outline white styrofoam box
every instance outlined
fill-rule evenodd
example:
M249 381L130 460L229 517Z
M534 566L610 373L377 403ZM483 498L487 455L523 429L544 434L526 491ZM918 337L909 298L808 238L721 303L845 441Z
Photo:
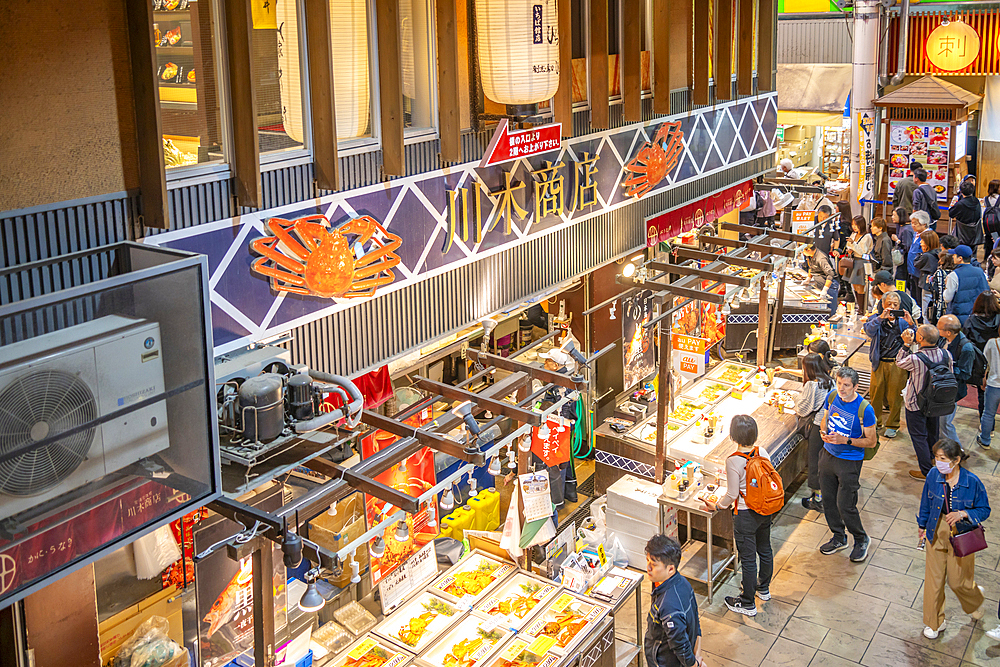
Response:
M612 509L607 509L607 525L609 531L617 533L621 532L626 533L634 537L648 539L659 532L658 522L653 524L620 513Z
M608 509L656 526L659 524L659 513L658 498L663 494L661 485L626 474L607 489L607 505Z

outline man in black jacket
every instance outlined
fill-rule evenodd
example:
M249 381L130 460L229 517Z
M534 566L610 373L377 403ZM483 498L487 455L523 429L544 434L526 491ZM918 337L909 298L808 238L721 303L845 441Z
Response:
M941 215L938 206L937 194L933 187L926 183L927 175L926 170L921 168L913 170L913 175L916 186L912 199L914 212L921 211L927 212L930 217L930 229L936 232L936 224Z
M962 333L962 325L957 316L949 314L940 318L936 325L941 335L939 345L949 352L953 360L953 369L958 388L956 399L956 409L939 419L939 434L941 438L948 438L960 443L953 421L958 402L967 396L967 387L972 375L975 358L974 344Z
M653 585L644 643L644 653L648 667L704 667L705 663L700 656L700 645L701 631L697 604L693 590L688 580L677 572L681 556L681 547L676 541L664 535L654 535L646 545L647 574Z
M973 257L977 256L979 245L983 243L982 224L982 209L980 201L976 196L974 181L966 180L961 183L959 190L961 196L958 200L949 210L949 216L956 220L955 234L959 245L966 245L971 248Z

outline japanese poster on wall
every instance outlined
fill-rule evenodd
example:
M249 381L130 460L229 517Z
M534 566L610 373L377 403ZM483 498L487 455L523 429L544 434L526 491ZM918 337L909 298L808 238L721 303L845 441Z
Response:
M934 188L940 201L946 199L951 128L949 124L921 123L901 121L893 121L890 126L889 167L889 195L893 193L898 182L903 178L912 175L909 166L913 160L922 164L928 174L927 183Z
M238 561L230 559L225 548L220 548L197 563L195 581L200 657L201 667L215 667L228 664L234 657L253 649L253 593L252 556ZM272 550L272 588L274 599L274 626L276 635L287 625L287 603L285 569L280 548L275 544ZM198 553L241 530L240 525L226 518L197 528L194 533L194 551ZM265 511L274 511L280 508L282 501L281 491L277 488L253 505Z
M396 569L414 553L437 536L437 529L428 526L428 511L424 508L414 514L406 514L405 521L407 526L406 539L397 539L396 526L390 526L383 535L385 553L380 558L371 553L376 537L369 542L370 572L373 587L377 586L385 577ZM424 448L400 463L375 477L377 481L414 497L419 496L435 485L436 481L433 450ZM396 512L398 507L365 493L365 508L368 527L376 525ZM362 439L362 457L366 459L397 440L396 436L384 431L376 431Z
M672 332L705 338L709 348L725 337L726 325L726 320L720 305L708 302L692 301L675 312L673 319ZM702 281L701 286L702 291L724 294L726 290L724 285L708 290L713 281ZM675 304L681 303L684 299L676 298Z
M652 342L652 328L644 327L652 318L653 300L651 290L643 290L621 300L623 349L624 388L630 388L652 373L655 365L655 354Z

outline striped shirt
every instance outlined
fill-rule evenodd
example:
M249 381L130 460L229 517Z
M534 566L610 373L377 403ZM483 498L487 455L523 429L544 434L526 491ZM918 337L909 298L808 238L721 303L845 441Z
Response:
M896 357L896 363L899 368L910 373L903 395L904 406L907 410L915 412L920 410L917 401L917 396L925 385L926 367L916 354L912 353L905 344ZM929 360L935 363L947 362L948 369L953 372L952 357L948 351L934 346L920 348L919 352L926 356Z

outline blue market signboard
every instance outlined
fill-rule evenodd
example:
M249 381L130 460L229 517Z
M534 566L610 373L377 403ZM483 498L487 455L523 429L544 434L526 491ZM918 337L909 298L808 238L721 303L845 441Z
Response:
M558 149L489 167L474 162L149 237L145 243L205 254L209 264L215 355L223 354L350 307L357 300L387 293L582 221L775 151L777 122L776 96L772 93L679 115L601 132L562 142Z

